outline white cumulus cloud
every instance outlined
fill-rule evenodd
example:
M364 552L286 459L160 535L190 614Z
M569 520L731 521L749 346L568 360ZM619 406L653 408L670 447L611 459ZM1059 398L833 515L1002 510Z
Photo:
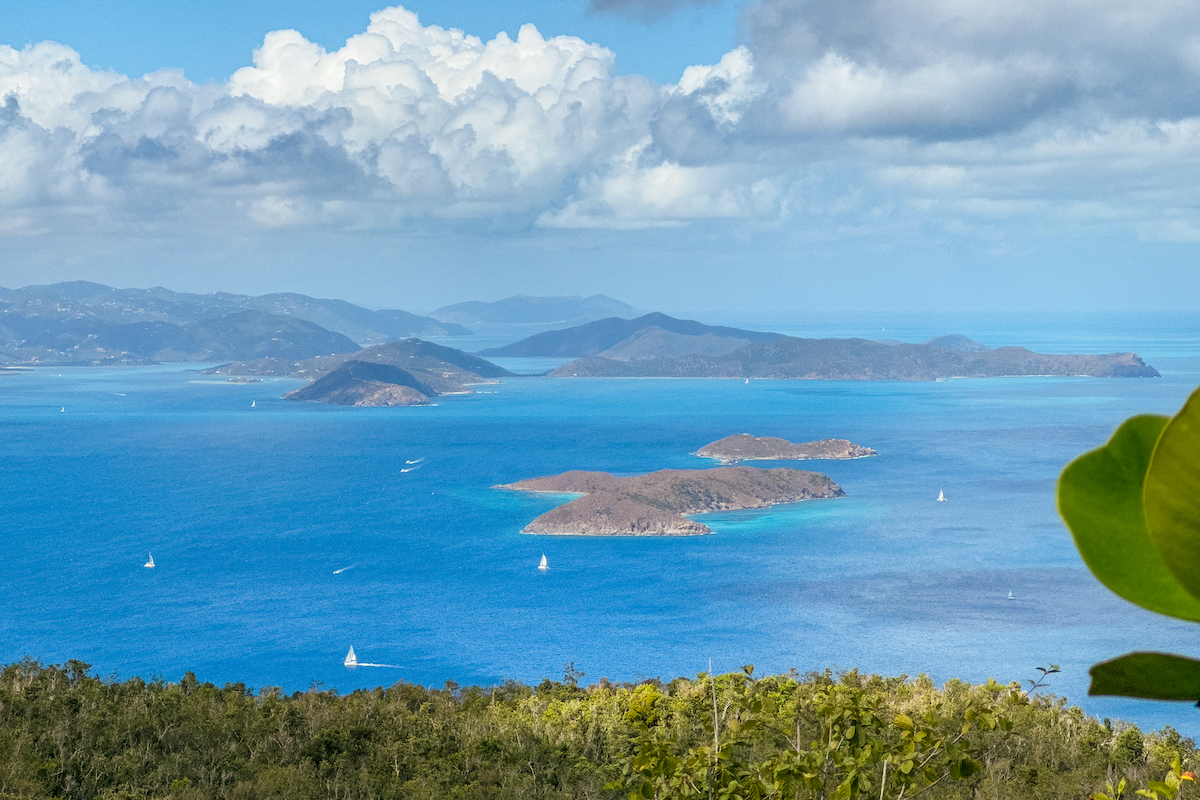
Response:
M617 72L612 51L572 36L545 37L532 25L487 40L427 24L401 6L375 12L365 30L331 51L290 30L268 33L249 64L220 84L196 86L172 69L136 78L88 68L68 46L51 42L0 48L0 207L8 214L0 233L30 235L58 230L238 229L325 226L338 229L385 229L432 217L513 226L651 228L714 219L826 219L829 230L856 231L887 218L940 216L943 230L970 230L977 218L1056 220L1126 225L1141 236L1187 241L1200 224L1193 196L1200 151L1200 6L1180 0L1150 0L1135 7L1116 0L762 0L745 11L746 41L713 64L688 66L673 87Z

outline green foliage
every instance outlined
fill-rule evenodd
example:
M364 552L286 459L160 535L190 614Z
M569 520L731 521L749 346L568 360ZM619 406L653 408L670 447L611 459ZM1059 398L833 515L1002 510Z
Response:
M1172 761L1171 768L1162 781L1150 781L1147 789L1137 791L1137 795L1157 800L1174 800L1182 787L1184 781L1195 782L1195 775L1190 772L1182 772L1181 761L1177 758Z
M1017 684L949 682L940 690L929 680L826 673L755 678L751 667L726 675L618 685L605 681L587 688L547 680L535 689L511 681L489 689L448 684L442 690L406 684L345 695L316 690L284 696L273 686L251 694L242 683L217 687L188 673L176 684L154 681L106 682L91 676L85 663L47 668L29 660L0 669L0 800L167 800L305 800L323 798L375 800L616 800L623 798L758 800L839 800L889 798L1032 800L1086 796L1121 778L1164 797L1172 762L1195 768L1195 744L1172 730L1147 735L1119 723L1110 728L1053 698L1030 695Z
M1194 700L1200 697L1200 661L1170 654L1137 652L1129 654L1096 665L1091 669L1092 681L1090 694L1138 697L1147 699L1170 700Z
M1172 574L1193 597L1200 597L1200 457L1200 393L1192 396L1181 411L1168 422L1159 439L1146 474L1143 496L1147 527L1154 544L1163 555Z
M1102 582L1118 595L1150 610L1192 621L1200 621L1200 457L1200 391L1194 393L1175 417L1139 416L1124 422L1105 446L1079 457L1063 471L1058 488L1058 506L1087 565ZM1200 661L1162 653L1133 653L1093 666L1091 693L1159 699L1200 701Z
M1059 510L1072 533L1079 551L1092 572L1112 591L1130 601L1160 613L1200 622L1200 601L1187 592L1170 570L1165 557L1152 540L1146 522L1143 501L1144 482L1156 444L1168 421L1166 417L1138 416L1124 422L1105 446L1080 457L1067 466L1060 478L1058 489Z
M1118 735L1112 750L1114 762L1124 765L1131 765L1144 763L1145 757L1145 749L1142 732L1136 727L1130 727Z
M1090 796L1089 800L1122 800L1125 795L1126 781L1122 778L1115 788L1111 781L1106 781L1106 786L1107 794L1098 792Z

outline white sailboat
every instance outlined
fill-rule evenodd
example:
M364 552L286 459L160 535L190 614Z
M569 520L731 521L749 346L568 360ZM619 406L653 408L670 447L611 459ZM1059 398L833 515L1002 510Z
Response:
M547 558L544 553L541 557L540 562L538 566L538 570L543 572L548 571L548 565Z
M350 668L358 667L358 661L353 646L351 646L344 660L344 666Z
M940 490L939 488L939 494L937 498L937 501L941 502L945 502L946 500L944 493L941 488Z
M148 561L144 564L144 568L155 568L155 563L152 554L148 550Z
M251 407L254 408L256 407L256 401L252 400L252 402Z
M1010 600L1014 600L1016 599L1013 594L1011 590L1008 593L1007 599Z

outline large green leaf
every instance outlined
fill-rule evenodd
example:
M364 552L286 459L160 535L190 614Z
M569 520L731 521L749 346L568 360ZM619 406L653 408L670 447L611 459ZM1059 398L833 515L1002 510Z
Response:
M1195 597L1200 598L1200 391L1193 394L1178 414L1169 421L1162 433L1146 474L1143 498L1146 524L1151 540L1163 556L1168 567L1182 586Z
M1121 696L1163 700L1200 701L1200 661L1175 655L1149 652L1136 652L1097 664L1089 670L1092 680L1089 695Z
M1071 531L1083 559L1095 575L1113 592L1150 610L1193 621L1200 621L1200 602L1181 585L1150 538L1143 512L1143 483L1159 436L1168 422L1166 417L1143 415L1126 420L1105 446L1085 454L1068 465L1061 475L1058 486L1059 511Z

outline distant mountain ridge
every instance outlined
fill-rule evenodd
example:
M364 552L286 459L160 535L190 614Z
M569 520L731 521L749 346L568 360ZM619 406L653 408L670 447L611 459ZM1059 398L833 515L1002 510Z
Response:
M170 361L196 362L264 358L300 358L356 350L359 346L347 337L305 320L253 310L247 310L182 325L165 322L108 323L91 315L66 313L56 317L37 315L24 316L7 311L0 313L0 363L17 364L99 365L131 365Z
M541 333L502 347L485 349L477 354L487 357L572 357L595 356L611 348L630 346L638 335L651 329L679 336L694 337L698 340L707 336L709 344L715 339L737 339L739 347L746 342L762 342L779 337L779 334L708 325L692 320L680 320L656 311L633 319L612 317L566 329ZM679 340L668 336L662 340L673 344Z
M597 294L586 298L578 296L554 296L548 297L517 295L493 302L471 301L444 306L430 313L430 317L446 322L460 323L466 325L486 323L495 324L576 324L609 317L629 317L637 314L637 310L627 304L601 294Z
M257 311L306 321L355 341L360 347L412 336L470 335L470 331L457 324L444 322L398 310L373 311L341 300L318 299L295 293L276 293L256 297L219 292L203 295L172 291L161 287L146 289L118 289L85 280L45 285L33 285L18 289L0 289L0 352L21 346L22 339L33 347L53 346L55 338L66 336L60 343L72 347L80 341L67 341L77 335L116 335L110 326L157 323L182 327L245 311ZM30 324L9 322L19 317L39 319L32 327L41 329L33 340L10 329ZM136 337L140 329L131 329L126 333ZM157 329L143 328L150 335Z

